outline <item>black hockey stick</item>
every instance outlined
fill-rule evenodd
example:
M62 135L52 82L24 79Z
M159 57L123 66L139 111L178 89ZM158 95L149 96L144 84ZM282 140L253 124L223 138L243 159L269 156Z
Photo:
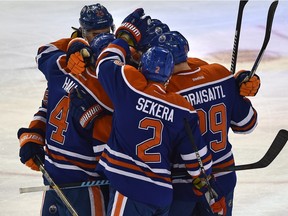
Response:
M254 169L264 168L268 166L277 156L283 148L285 145L288 139L288 131L283 129L279 130L279 131L271 145L263 157L258 161L254 163L242 165L238 165L231 167L227 167L219 169L213 169L213 173L219 172L232 171L236 171ZM109 183L110 182L106 179L101 179L97 180L84 182L66 184L59 186L62 189L69 189L83 187L97 186L104 185L108 185ZM54 189L49 186L37 186L39 187L34 187L20 188L20 193L25 193L43 191ZM182 178L188 176L189 176L187 172L183 172L181 173L177 173L173 176L173 179ZM193 139L194 144L194 140L192 136L190 139ZM188 128L189 132L191 129Z
M45 178L49 183L51 188L53 188L57 194L69 211L72 215L73 216L78 216L78 214L71 204L70 203L67 198L62 191L58 186L53 180L50 176L49 174L44 167L43 163L42 162L38 156L37 155L34 159L34 161L37 165Z
M70 183L59 185L57 186L62 190L71 189L88 187L97 186L109 185L110 183L108 179L103 178L99 178L99 179L91 181L80 182ZM37 186L33 187L19 188L20 195L22 193L26 193L43 191L54 190L51 186L47 185L45 186Z
M283 148L285 145L288 139L288 131L284 129L279 130L279 131L271 145L263 157L258 161L257 162L243 165L239 165L228 167L221 168L215 169L215 168L211 171L214 173L230 171L235 171L246 170L263 168L268 166L277 156ZM181 178L189 176L187 172L181 172L183 173L178 173L174 176L173 177L174 179Z
M187 119L185 117L184 121L184 124L185 130L187 134L192 145L192 147L196 155L201 172L210 196L210 199L216 199L218 196L212 188L212 187L209 180L210 178L206 173L202 160L200 155L196 144L195 143L191 128L189 124Z
M236 28L234 38L234 42L232 54L231 66L230 70L232 74L234 74L236 69L236 65L238 53L238 48L239 44L240 34L241 29L242 19L244 8L248 0L240 0L239 5L237 20L236 24Z
M213 169L213 173L227 171L237 171L251 169L255 169L264 168L268 166L277 156L283 148L285 145L288 139L288 131L283 129L281 129L278 133L274 139L274 140L269 148L263 157L258 161L254 163L242 165L239 165L231 167L227 167L219 169Z
M270 39L272 26L275 12L278 4L278 0L276 0L270 5L267 17L266 28L265 36L264 39L263 44L259 53L253 66L251 70L251 72L249 76L249 79L254 75L263 56L265 50L267 46Z

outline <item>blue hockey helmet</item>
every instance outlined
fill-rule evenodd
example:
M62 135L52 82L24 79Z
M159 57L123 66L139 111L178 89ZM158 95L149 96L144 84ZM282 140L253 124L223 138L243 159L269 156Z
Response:
M143 55L142 55L140 63L140 70L146 78L148 80L164 83L169 79L173 71L174 67L174 62L173 57L170 51L167 49L160 47L155 47L157 46L149 48Z
M98 57L102 50L110 44L108 43L110 43L116 39L115 35L111 33L102 33L98 35L94 37L95 38L91 41L90 45L95 56Z
M93 55L94 61L96 60L104 48L108 46L109 44L110 43L116 39L115 35L111 33L102 33L94 37L94 39L90 42L90 46L93 52Z
M110 27L112 28L112 31L114 31L114 27L113 20L112 16L104 6L98 3L97 4L89 5L85 5L82 9L80 13L79 23L80 23L81 28L82 28L89 31L89 30L96 29L104 29Z
M175 63L176 64L187 61L188 54L189 50L189 45L187 40L186 39L180 32L176 31L171 31L157 36L152 39L150 43L150 46L160 46L169 50L173 55Z
M150 24L149 24L147 29L143 36L142 35L143 40L140 41L138 45L137 49L143 52L144 52L150 48L149 44L150 42L155 36L160 35L166 32L170 31L170 30L167 24L161 22L160 20L156 19L152 19Z

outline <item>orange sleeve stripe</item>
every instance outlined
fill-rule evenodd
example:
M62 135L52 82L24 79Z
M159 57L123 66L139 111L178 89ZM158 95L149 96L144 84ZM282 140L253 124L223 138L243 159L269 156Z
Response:
M198 163L194 163L185 165L187 167L185 168L191 169L195 169L199 168L199 163L197 162Z
M253 120L245 127L231 126L233 130L240 131L247 131L252 128L254 128L252 127L256 124L257 118L256 119L256 114L254 111Z
M57 160L69 162L70 163L81 168L88 169L94 169L96 168L96 164L89 164L76 161L65 158L67 157L57 155L52 153L48 150L47 151L47 155L48 153L49 157L51 157Z
M44 131L46 130L46 123L42 121L36 120L34 120L30 122L29 127L30 128L38 128Z
M232 159L229 161L224 163L218 164L220 165L217 165L213 166L215 165L211 166L214 168L218 168L216 169L221 168L229 167L233 165L234 165L235 161L234 163L234 159Z
M110 157L104 152L103 151L102 157L103 157L107 160L112 164L118 166L124 167L129 169L132 170L143 173L147 176L154 178L158 178L170 183L171 183L171 179L167 177L163 177L152 172L143 171L139 166L134 165L124 162L123 162L113 159Z
M210 153L205 159L202 159L203 166L204 165L210 163L210 162L212 159L212 157ZM194 169L199 168L199 163L198 162L196 163L186 165L187 168Z
M125 49L120 46L119 46L115 44L109 44L107 48L104 49L104 53L101 54L98 58L96 62L96 67L98 66L99 62L103 59L108 55L109 55L109 51L107 52L105 52L108 47L108 49L111 48L115 48L119 50L123 53L123 54L125 58L127 54Z
M115 48L120 50L124 55L126 58L127 53L126 55L126 50L120 46L119 46L115 44L111 44L107 47L111 48Z
M202 160L202 162L203 164L210 163L212 159L212 155L210 153L206 158Z

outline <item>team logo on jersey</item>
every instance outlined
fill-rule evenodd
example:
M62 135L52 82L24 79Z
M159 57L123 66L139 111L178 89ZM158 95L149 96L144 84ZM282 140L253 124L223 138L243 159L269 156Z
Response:
M124 66L124 63L118 60L114 60L114 64L121 66Z

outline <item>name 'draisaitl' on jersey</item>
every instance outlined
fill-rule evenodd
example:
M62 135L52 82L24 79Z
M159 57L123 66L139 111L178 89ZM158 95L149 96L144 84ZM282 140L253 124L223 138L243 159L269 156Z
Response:
M153 116L163 119L167 121L173 122L174 114L174 109L168 107L153 101L147 99L141 98L139 98L136 106L136 110L138 110Z
M212 101L223 98L227 97L226 96L223 91L222 85L217 85L219 86L214 86L209 88L200 90L195 92L183 95L183 97L187 99L192 105L196 105Z

